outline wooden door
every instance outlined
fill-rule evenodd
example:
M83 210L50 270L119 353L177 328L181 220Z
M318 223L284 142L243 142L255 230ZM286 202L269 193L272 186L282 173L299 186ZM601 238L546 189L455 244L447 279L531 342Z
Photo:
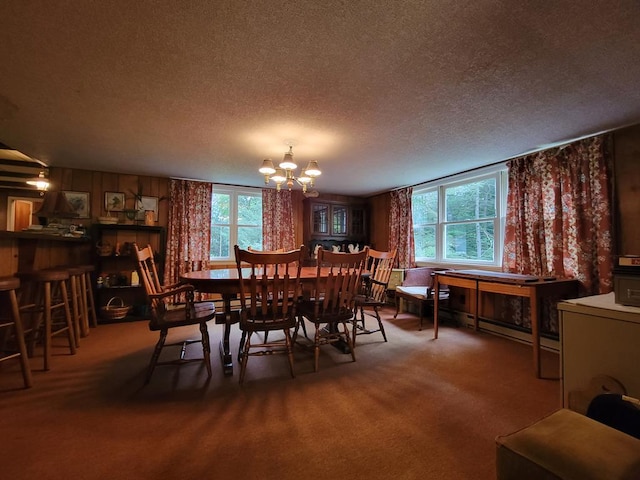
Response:
M14 231L21 231L27 228L31 225L32 214L33 210L33 202L29 201L21 200L14 200Z

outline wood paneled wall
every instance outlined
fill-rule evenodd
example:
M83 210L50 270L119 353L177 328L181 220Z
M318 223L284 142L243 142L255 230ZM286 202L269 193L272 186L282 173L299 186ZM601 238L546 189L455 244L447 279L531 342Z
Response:
M302 245L304 243L303 230L304 221L303 212L303 206L304 196L301 190L293 190L292 193L292 203L294 223L295 228L294 232L295 238L295 245L298 246Z
M134 208L136 194L161 198L168 196L168 178L119 174L76 169L51 167L48 172L51 183L50 190L88 192L90 205L89 212L90 218L74 220L74 223L87 227L96 222L98 217L106 215L105 202L105 192L121 192L125 194L125 208ZM21 240L8 238L0 240L0 256L8 260L0 265L0 275L11 275L28 263L33 268L46 268L51 266L90 261L90 251L94 246L89 242L71 244L64 242L47 241L43 239ZM0 230L7 230L8 204L8 196L39 199L41 193L27 190L0 190ZM166 227L168 218L168 201L159 201L157 225ZM117 214L124 220L123 213Z
M614 135L615 183L615 191L617 202L616 229L617 233L616 245L618 254L631 255L640 255L640 124L616 131Z
M626 254L640 254L640 125L617 130L614 134L615 179L615 193L617 201L616 224L616 239L617 253ZM97 217L105 215L104 200L104 192L124 192L126 200L125 208L133 208L135 203L134 194L140 192L143 196L168 197L169 178L98 172L88 170L50 167L51 189L90 192L90 219L82 219L78 221L86 226L96 221ZM389 226L388 215L390 203L390 195L386 193L371 197L367 200L369 207L369 222L370 244L379 250L387 250L389 246ZM296 227L295 236L297 246L303 243L303 203L304 197L301 191L295 190L293 194L293 214ZM0 195L0 230L6 230L7 220L7 196L14 196L38 198L39 193L23 190L1 190ZM158 225L166 227L168 218L168 201L159 201ZM323 198L339 201L349 198L341 195L323 195ZM0 254L11 258L11 252L0 247Z
M125 194L125 208L132 210L135 206L135 194L146 196L168 199L169 178L101 172L96 172L88 170L50 167L50 176L53 190L90 192L90 219L80 220L83 225L88 225L96 222L99 216L104 216L108 213L105 208L105 192L121 192ZM168 218L168 202L160 200L158 206L158 220L157 225L166 227ZM116 216L116 211L111 213ZM122 213L117 214L122 217Z
M370 240L372 247L380 251L388 251L389 247L390 226L389 221L390 195L387 193L368 198L370 217L369 215Z

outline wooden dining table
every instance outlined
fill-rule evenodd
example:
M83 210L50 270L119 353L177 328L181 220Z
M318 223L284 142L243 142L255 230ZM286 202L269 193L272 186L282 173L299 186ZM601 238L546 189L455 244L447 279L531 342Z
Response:
M220 352L224 374L233 375L233 360L230 347L230 338L231 326L239 321L239 316L232 310L232 301L236 299L240 292L240 286L237 268L225 268L187 272L180 275L180 280L193 285L196 291L204 293L213 293L221 295L223 306L223 315L217 315L217 323L222 323L224 327L223 337L220 343ZM301 284L308 285L314 283L318 275L318 270L316 266L302 266L301 271ZM321 267L320 272L320 278L328 277L330 268ZM243 269L243 278L250 276L250 268ZM364 271L361 276L366 279L370 273Z

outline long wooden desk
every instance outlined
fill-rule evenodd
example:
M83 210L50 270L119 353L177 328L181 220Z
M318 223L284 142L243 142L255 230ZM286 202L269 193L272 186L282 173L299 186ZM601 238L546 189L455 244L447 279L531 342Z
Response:
M456 270L452 271L435 272L434 285L434 338L438 337L438 314L440 285L456 286L469 289L471 293L471 304L474 323L474 328L478 330L478 316L481 309L481 293L486 292L498 294L516 296L528 298L530 302L532 343L534 370L537 378L541 378L540 351L540 304L544 298L552 298L565 299L577 297L579 292L579 281L572 279L541 278L533 276L474 270Z
M181 275L180 280L190 283L198 291L206 293L215 293L221 295L224 307L224 331L220 346L220 352L225 375L233 375L233 361L230 348L230 335L231 325L238 322L238 316L234 315L230 303L236 298L240 291L238 272L236 268L227 268L188 272ZM315 281L317 277L317 267L301 267L301 281L303 285ZM321 278L328 275L329 269L322 268L320 274ZM251 274L247 268L246 275ZM364 271L363 276L368 275Z

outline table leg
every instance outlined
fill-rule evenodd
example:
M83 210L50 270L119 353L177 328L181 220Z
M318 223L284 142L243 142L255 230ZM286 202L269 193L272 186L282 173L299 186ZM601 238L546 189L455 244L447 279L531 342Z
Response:
M481 296L478 285L476 283L476 288L471 290L470 294L471 296L471 303L474 309L473 314L474 326L474 330L477 331L479 330L479 315L482 310L481 300Z
M434 304L433 320L434 326L434 339L438 339L439 315L439 305L440 283L437 275L435 275L434 282L434 298L433 296ZM419 307L422 308L422 305Z
M220 354L224 375L229 376L233 375L233 361L230 346L230 336L231 326L233 322L231 315L231 300L232 296L228 295L223 295L224 315L225 319L223 337L220 342Z
M229 376L233 375L233 365L232 356L230 350L230 344L229 339L231 326L229 322L225 322L224 327L224 333L223 338L220 342L220 353L223 369L224 375Z
M541 378L540 351L540 335L539 331L540 327L539 309L537 292L534 287L530 292L529 298L530 298L531 319L532 341L534 369L537 378Z
M329 344L344 354L350 354L351 352L348 342L342 337L338 340ZM328 324L321 329L328 334L334 334L338 332L338 328L337 324Z

